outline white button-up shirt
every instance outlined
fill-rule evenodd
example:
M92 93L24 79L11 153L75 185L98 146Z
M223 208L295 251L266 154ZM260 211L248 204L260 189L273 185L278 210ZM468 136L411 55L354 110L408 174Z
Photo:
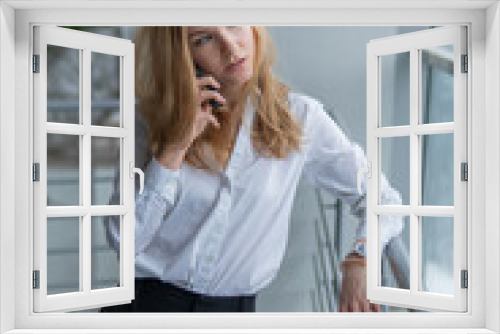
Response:
M359 218L357 237L366 236L366 185L362 183L363 195L359 195L357 189L357 171L367 165L363 150L349 140L316 99L293 92L289 96L291 113L302 126L305 136L303 150L291 153L285 160L270 159L257 154L251 145L250 130L255 111L249 99L244 112L243 119L227 168L217 175L192 167L184 162L179 170L165 169L153 158L145 168L145 185L143 193L139 196L136 182L135 263L136 277L155 277L192 291L215 296L243 295L256 293L270 283L278 272L286 248L291 210L297 186L302 172L313 185L321 188L342 199L351 206L351 212ZM136 166L141 167L146 165L147 128L137 115L136 130ZM403 225L401 219L396 216L383 216L382 221L381 238L382 248L395 236L401 233ZM401 204L400 194L390 187L383 175L381 176L382 204ZM108 240L118 250L118 218L108 215Z

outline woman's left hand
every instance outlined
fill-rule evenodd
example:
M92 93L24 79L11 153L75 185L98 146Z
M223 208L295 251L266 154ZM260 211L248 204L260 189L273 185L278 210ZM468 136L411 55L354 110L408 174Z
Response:
M369 302L366 297L366 264L364 258L353 255L348 255L342 264L343 270L343 275L342 286L340 296L340 312L380 312L380 305Z

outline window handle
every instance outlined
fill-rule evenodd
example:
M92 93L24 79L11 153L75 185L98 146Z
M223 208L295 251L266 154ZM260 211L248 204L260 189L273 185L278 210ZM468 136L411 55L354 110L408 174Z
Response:
M133 162L131 161L129 164L129 169L130 173L129 175L131 179L134 179L134 173L135 173L139 174L140 180L140 189L139 194L142 194L144 186L144 172L139 168L137 168L133 166Z
M368 161L367 164L368 167L361 168L358 172L357 175L357 186L359 194L362 194L361 185L361 177L363 173L367 173L367 177L370 178L371 178L371 162Z

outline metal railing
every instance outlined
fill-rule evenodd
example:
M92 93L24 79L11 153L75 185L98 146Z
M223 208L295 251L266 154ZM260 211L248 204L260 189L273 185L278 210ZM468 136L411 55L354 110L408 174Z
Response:
M310 292L312 308L315 312L340 312L340 293L342 276L342 272L340 266L342 225L344 216L343 203L341 199L336 199L334 204L328 204L324 202L320 190L316 188L316 193L319 210L319 219L315 219L315 232L317 243L317 252L313 256L313 268L315 276L315 286ZM390 240L385 248L382 257L382 284L387 287L390 281L394 279L395 287L403 289L409 289L409 254L400 236ZM326 210L334 210L335 216L333 223L333 231L327 220ZM381 312L388 312L392 310L392 307L385 305L381 305ZM419 312L419 310L409 309L404 309L408 312ZM390 268L389 272L384 271L384 268Z

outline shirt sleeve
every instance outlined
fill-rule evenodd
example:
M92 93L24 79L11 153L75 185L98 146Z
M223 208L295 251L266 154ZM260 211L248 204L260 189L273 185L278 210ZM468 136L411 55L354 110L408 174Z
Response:
M308 143L304 171L305 178L313 185L323 189L336 197L341 199L349 205L351 213L358 219L359 223L356 230L356 238L366 237L366 178L362 178L362 195L357 192L357 171L367 165L365 154L361 147L350 141L336 123L326 112L322 104L313 98L306 98L309 102L305 104L306 112L305 132ZM382 216L381 227L381 242L383 250L390 240L401 233L403 226L402 216ZM381 178L381 202L385 205L401 205L402 201L399 192L392 188L382 173Z
M144 170L145 178L143 193L139 194L140 185L138 176L135 179L135 254L142 252L149 244L163 221L165 215L169 213L175 205L180 191L180 170L168 169L159 164L156 159L148 156L147 141L147 127L138 112L136 112L135 131L135 165ZM119 253L119 236L120 216L105 216L104 223L108 243ZM117 165L114 180L114 190L109 203L111 205L119 205L120 195L120 169Z

